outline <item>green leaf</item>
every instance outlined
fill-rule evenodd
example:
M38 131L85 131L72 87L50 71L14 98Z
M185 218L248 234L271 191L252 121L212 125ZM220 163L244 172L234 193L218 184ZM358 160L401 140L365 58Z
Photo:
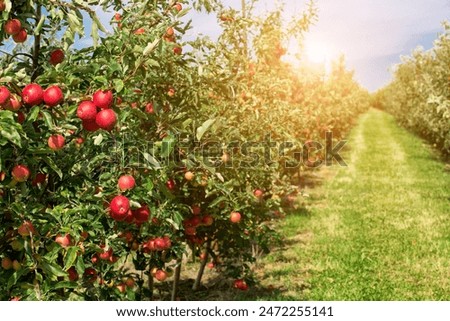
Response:
M41 15L41 17L38 24L35 29L34 31L34 35L39 35L43 27L46 17L45 15Z
M64 271L60 266L56 264L52 264L48 262L42 261L41 261L40 265L43 271L49 276L59 277L63 277L67 276L67 272Z
M15 272L14 272L8 280L7 287L8 290L13 286L15 285L22 275L26 274L30 271L29 270L24 268L19 270Z
M61 170L55 163L51 158L47 157L42 157L42 158L53 171L57 173L61 180L63 178L63 174Z
M215 119L210 119L203 123L203 125L197 129L197 134L196 136L198 141L202 141L201 140L205 134L216 121Z
M151 165L152 165L153 168L158 169L162 168L161 164L150 154L148 153L143 153L143 156L146 161Z
M173 151L175 147L176 142L174 137L172 136L168 136L164 138L162 142L161 152L161 156L164 157L169 157Z
M103 143L103 138L104 138L102 134L99 134L94 140L94 145L97 146L101 145L102 141Z
M53 291L54 290L64 288L76 288L78 286L77 282L66 281L62 281L52 286Z
M67 252L64 259L65 264L64 266L64 270L68 270L69 268L73 266L77 258L77 253L78 247L70 247L67 251Z
M54 126L54 123L51 114L46 111L42 111L42 114L44 118L44 121L49 129L52 130L53 130Z
M28 116L27 117L27 121L29 122L33 122L37 120L40 110L41 109L37 106L36 106L32 108Z
M124 86L124 82L120 79L116 79L112 82L114 82L114 88L116 92L116 93L120 93L123 90Z

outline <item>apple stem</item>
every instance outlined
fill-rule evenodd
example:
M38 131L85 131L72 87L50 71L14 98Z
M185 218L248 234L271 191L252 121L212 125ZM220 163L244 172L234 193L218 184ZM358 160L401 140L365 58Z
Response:
M181 258L177 260L177 264L175 269L175 273L173 283L172 293L171 300L174 301L175 301L178 293L179 284L181 273L182 260Z

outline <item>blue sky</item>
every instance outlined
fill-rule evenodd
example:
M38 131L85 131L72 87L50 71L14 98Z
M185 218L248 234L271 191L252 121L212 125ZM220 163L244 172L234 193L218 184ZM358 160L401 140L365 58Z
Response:
M355 71L355 77L366 88L373 91L385 85L390 81L393 67L400 62L402 55L408 55L416 48L420 46L427 50L431 48L439 33L443 31L442 22L450 20L450 0L316 0L319 11L318 20L305 37L305 46L315 48L320 51L325 52L329 60L344 54L349 68ZM189 39L200 34L208 35L214 39L222 32L216 16L190 12L187 18L192 18L194 27L188 34ZM306 7L307 0L283 0L288 9L285 14L287 20L290 16L301 14ZM275 7L279 1L260 0L256 10L262 13ZM222 4L235 8L240 8L241 0L223 0ZM98 12L106 25L113 14ZM81 41L90 43L89 38ZM295 44L289 48L294 51Z
M416 47L421 46L426 49L430 49L438 35L443 30L442 22L450 19L450 0L317 0L319 11L319 18L305 38L306 46L310 45L327 51L329 57L337 57L341 53L346 56L348 67L354 70L356 79L369 90L373 91L388 83L391 77L391 67L400 62L400 56L410 54ZM201 33L215 37L220 33L220 28L216 22L216 17L196 13L193 17L195 28L191 31L192 35ZM307 0L284 0L288 8L286 15L299 15L305 7ZM257 11L274 8L277 1L261 0ZM223 0L224 5L240 8L241 0Z

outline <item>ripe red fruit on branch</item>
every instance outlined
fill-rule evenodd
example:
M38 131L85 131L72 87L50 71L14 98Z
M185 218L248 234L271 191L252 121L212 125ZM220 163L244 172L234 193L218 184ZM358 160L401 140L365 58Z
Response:
M119 21L123 18L122 17L120 13L115 13L114 18L114 20Z
M117 118L115 112L111 109L104 109L98 113L96 117L96 122L99 127L105 130L110 131L113 129L117 121Z
M253 193L256 198L261 199L263 197L264 193L262 190L258 189L256 189Z
M113 96L112 91L108 90L99 90L93 94L93 103L99 108L104 109L111 108L113 101Z
M146 103L145 112L148 113L153 114L154 112L154 105L152 103L148 103L147 105Z
M173 7L179 12L182 10L182 4L178 2L176 3L175 3Z
M248 290L248 286L246 282L244 281L246 280L239 279L234 281L234 288L244 291L247 291Z
M178 46L174 47L173 50L174 54L179 55L181 55L183 50L182 51L182 47Z
M27 39L27 32L23 27L18 33L12 36L14 41L14 42L18 43L22 43L26 41Z
M25 165L16 165L13 169L11 174L14 180L18 182L23 182L27 181L30 175L30 171L28 167Z
M166 271L159 269L155 272L155 277L158 281L162 282L166 280L168 276Z
M230 216L230 221L233 223L239 223L241 220L241 214L238 212L232 212Z
M202 218L202 224L205 226L209 226L213 225L214 221L214 218L212 217L213 216L207 215Z
M54 65L55 66L63 61L65 57L64 51L61 49L54 49L50 54L49 60L50 64Z
M35 177L32 182L32 186L37 186L38 184L42 184L44 183L46 179L46 175L43 173L37 173Z
M104 251L97 255L102 260L110 260L112 258L113 254L113 250L110 246L108 249L105 249L105 245L102 245L101 247L103 250Z
M143 28L139 28L135 30L134 33L136 35L141 35L145 33L145 29Z
M82 122L82 126L86 131L93 132L97 131L100 127L99 126L96 122L94 119L94 121L88 120L83 120Z
M176 186L175 181L173 179L169 179L166 183L167 188L171 191L174 191Z
M0 0L0 12L2 12L6 9L6 5L3 0Z
M196 216L200 215L201 211L201 207L197 205L193 205L192 208L192 212L194 216Z
M95 282L97 278L97 274L98 275L96 270L92 268L87 268L86 270L85 268L84 276L91 282Z
M7 87L4 86L0 86L0 106L2 106L8 103L9 103L10 98L11 96L10 92Z
M62 246L64 248L66 248L71 245L71 236L68 234L67 234L63 236L59 234L58 234L55 239L55 242Z
M68 277L70 281L74 282L78 280L79 276L75 268L76 267L72 267L67 271L68 273Z
M95 121L97 114L97 106L91 101L82 101L79 105L77 109L77 115L81 120L88 121Z
M61 150L64 147L65 143L65 139L62 135L56 134L58 135L53 135L49 137L48 142L48 144L49 148L55 151Z
M26 86L25 87L22 92L22 99L27 105L32 106L38 105L42 103L43 101L43 92L42 87L37 84L33 83Z
M149 220L151 212L147 206L144 206L138 209L133 212L133 215L135 219L137 224L141 224L146 222Z
M49 87L44 91L43 95L43 99L46 105L50 107L53 107L61 103L63 103L62 102L64 98L63 93L59 86L55 85Z
M33 225L30 221L24 221L20 227L18 229L18 234L25 237L30 235L31 233L32 235L36 234L36 232Z
M4 30L6 34L11 35L15 35L19 33L21 31L22 27L21 22L17 19L9 19L4 25Z
M121 191L124 191L133 189L135 186L135 180L133 176L129 175L124 175L120 177L118 181L118 186Z
M11 95L9 100L9 104L4 105L5 109L12 111L18 111L21 107L22 104L21 103L16 97L15 95Z
M114 198L111 202L110 206L111 216L114 220L119 221L123 221L127 216L128 212L130 208L130 203L127 197L119 195Z
M8 270L12 268L13 264L12 260L10 258L6 257L4 257L1 262L1 265L3 269Z

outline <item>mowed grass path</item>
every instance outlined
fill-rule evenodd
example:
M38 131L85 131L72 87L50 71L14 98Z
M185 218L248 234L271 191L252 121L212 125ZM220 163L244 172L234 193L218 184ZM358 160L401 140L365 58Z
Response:
M332 169L337 175L313 192L308 214L290 215L280 228L287 239L287 247L275 252L265 259L260 269L260 273L264 280L263 285L282 289L259 295L259 299L265 300L450 300L450 176L445 167L422 141L408 132L398 127L392 117L382 111L372 110L361 118L348 143L347 168Z

